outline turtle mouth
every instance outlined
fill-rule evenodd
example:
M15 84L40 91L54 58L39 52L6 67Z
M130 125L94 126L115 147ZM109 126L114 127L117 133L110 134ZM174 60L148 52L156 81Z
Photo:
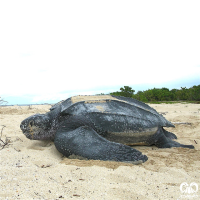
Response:
M48 139L48 135L47 137L43 130L38 130L33 132L26 131L22 133L29 139L32 140L44 140Z
M32 129L31 130L27 130L23 131L23 133L27 138L31 140L35 140L39 139L39 135L41 135L40 132L41 131L37 131Z
M31 140L37 140L33 134L30 134L30 132L23 132L26 137Z

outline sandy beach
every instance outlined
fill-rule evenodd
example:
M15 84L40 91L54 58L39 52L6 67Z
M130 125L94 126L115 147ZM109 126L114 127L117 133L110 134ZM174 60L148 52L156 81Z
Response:
M21 107L17 106L5 107L0 107L0 132L2 129L2 135L1 140L10 142L0 152L0 199L7 199L11 200L18 199L98 199L114 200L119 199L129 200L140 199L144 200L169 199L200 199L200 189L196 193L181 193L180 186L185 181L189 186L193 181L200 187L200 104L194 104L179 103L175 104L149 104L159 112L165 114L164 117L170 121L175 123L175 128L166 129L176 134L180 143L194 145L195 149L174 148L168 149L160 149L154 146L149 147L145 146L138 146L134 147L148 156L148 161L139 165L134 165L123 163L103 161L83 160L63 157L56 149L52 141L32 141L26 138L22 133L19 126L22 120L35 113L46 113L51 106L50 105L26 106ZM187 124L179 124L176 122L183 122Z

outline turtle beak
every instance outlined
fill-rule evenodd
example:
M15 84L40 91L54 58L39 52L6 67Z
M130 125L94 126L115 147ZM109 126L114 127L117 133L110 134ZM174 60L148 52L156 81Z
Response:
M26 120L22 121L20 125L20 129L21 129L23 133L27 130L27 126L25 122L25 121Z

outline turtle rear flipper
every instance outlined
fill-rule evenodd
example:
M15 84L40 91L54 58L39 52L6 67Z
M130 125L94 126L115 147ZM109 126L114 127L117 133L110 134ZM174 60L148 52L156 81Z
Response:
M165 130L166 129L162 129L166 137L172 139L177 139L177 136L175 134Z
M111 160L124 162L128 162L134 164L139 164L144 162L148 160L147 156L142 154L141 152L128 146L121 144L109 141L104 138L98 134L97 133L94 129L88 126L81 126L73 130L67 131L67 132L61 128L57 131L54 142L57 149L57 150L63 154L68 157L69 156L73 154L76 155L87 158L87 159L102 160Z
M174 136L170 134L168 135L169 137L166 136L166 134L167 130L166 132L163 128L158 128L157 132L154 135L151 139L151 143L154 139L155 140L154 144L156 144L154 145L160 148L165 148L178 147L187 148L194 149L194 146L192 145L187 145L181 144L177 142L170 139L170 136ZM169 131L167 134L170 133Z

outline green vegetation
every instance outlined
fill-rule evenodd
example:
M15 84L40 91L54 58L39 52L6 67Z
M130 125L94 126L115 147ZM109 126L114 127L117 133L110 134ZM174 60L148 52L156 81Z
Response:
M194 86L190 88L182 87L180 88L182 89L174 89L170 90L167 88L160 88L162 89L157 88L149 89L145 91L139 91L135 94L134 95L135 90L128 86L124 86L124 88L120 88L120 91L109 93L112 95L118 96L131 97L138 100L145 102L156 103L172 103L175 101L185 101L189 103L195 103L193 102L200 103L200 85L197 86Z
M109 93L112 95L119 96L129 97L133 97L135 90L132 90L132 88L128 86L124 86L124 88L120 88L121 91L120 92L116 91L118 92Z

